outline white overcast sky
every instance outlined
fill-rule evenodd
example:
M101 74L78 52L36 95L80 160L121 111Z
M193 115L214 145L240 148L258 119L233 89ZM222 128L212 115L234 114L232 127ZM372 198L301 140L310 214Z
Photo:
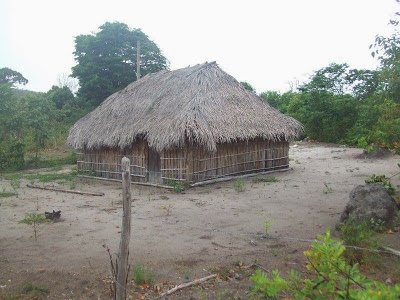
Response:
M220 67L241 81L245 80L252 84L258 92L269 90L278 90L282 92L288 90L288 82L296 78L302 80L314 71L333 62L346 62L356 68L376 68L376 61L370 55L369 47L377 34L389 34L392 29L387 23L398 8L394 0L321 0L221 1L215 0L187 1L152 1L148 0L134 1L53 0L49 1L34 0L0 0L0 67L9 67L22 73L30 82L25 88L37 91L46 91L56 82L58 74L69 73L74 63L74 36L96 31L105 21L118 21L126 23L132 28L141 28L162 50L174 69L209 61L217 61Z

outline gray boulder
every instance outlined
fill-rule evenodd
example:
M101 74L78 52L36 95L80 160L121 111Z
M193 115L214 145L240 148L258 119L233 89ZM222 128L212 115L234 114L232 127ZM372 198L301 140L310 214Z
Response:
M350 193L349 198L350 198L343 211L340 218L340 223L345 223L348 219L350 215L354 216L356 221L364 221L369 223L372 217L375 221L380 220L384 222L383 225L388 228L392 228L397 217L398 211L399 209L395 200L391 197L383 186L377 182L373 184L361 185L354 188Z

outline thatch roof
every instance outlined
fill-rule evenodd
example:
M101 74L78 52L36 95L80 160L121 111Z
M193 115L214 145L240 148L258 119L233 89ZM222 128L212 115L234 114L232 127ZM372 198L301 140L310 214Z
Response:
M132 144L137 137L143 137L148 141L149 146L159 151L170 148L184 145L186 141L193 142L199 145L203 145L212 151L216 150L216 144L223 142L233 142L237 140L248 140L256 138L263 138L273 140L288 140L298 136L302 133L303 127L298 121L281 113L272 107L255 94L245 89L238 81L218 67L217 63L213 62L171 71L165 70L150 74L132 83L122 90L110 96L97 108L76 122L70 131L67 143L77 149L97 149L103 147L118 147L123 148Z

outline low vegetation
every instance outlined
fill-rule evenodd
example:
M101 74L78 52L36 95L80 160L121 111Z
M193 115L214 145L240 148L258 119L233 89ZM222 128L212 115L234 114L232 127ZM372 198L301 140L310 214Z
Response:
M376 227L372 227L365 222L360 222L356 220L354 216L350 215L348 221L340 226L340 235L343 245L347 246L344 253L344 256L348 262L352 264L357 263L361 263L370 262L376 258L373 252L364 249L377 250L380 245L380 241L376 237Z
M28 213L26 214L24 219L22 219L19 223L28 225L32 227L34 237L35 241L37 241L39 228L40 225L46 222L48 222L44 214L40 214L36 213L32 212L34 213Z
M255 176L255 178L254 176L252 180L254 184L255 183L259 183L263 182L264 183L268 183L279 182L279 179L276 178L272 176L268 176L264 177Z
M46 287L41 287L33 285L32 281L23 285L20 290L21 294L23 294L27 295L31 298L33 299L37 299L39 297L44 296L49 293L49 289Z
M270 276L259 270L251 278L255 285L252 290L251 297L259 296L268 299L284 298L287 299L398 299L400 296L400 283L390 286L380 282L369 279L362 275L357 264L352 265L347 262L344 256L346 250L342 242L333 240L329 229L325 235L320 235L312 245L310 250L303 252L308 261L307 269L311 276L303 277L295 270L290 271L286 279L280 275L279 270L274 270Z
M373 174L373 175L365 180L365 183L369 184L374 183L381 183L390 195L392 195L396 193L396 191L394 187L392 185L389 178L388 178L384 175L377 175Z
M26 179L32 181L37 180L44 183L49 182L61 180L70 181L76 180L78 173L77 171L68 171L70 172L60 173L33 173L29 174L23 173L18 173L6 174L2 175L3 178L12 182L17 180Z
M189 183L185 181L178 180L170 178L167 181L167 185L173 187L173 192L179 194L183 192L183 191L189 187Z
M137 286L141 286L145 284L151 284L153 280L153 273L143 267L144 266L138 265L134 265L132 272L133 274L133 281Z
M239 193L240 192L244 192L245 190L245 184L243 180L244 179L239 178L234 181L234 187L235 191Z
M19 194L12 192L1 191L3 192L0 192L0 198L3 198L16 196Z

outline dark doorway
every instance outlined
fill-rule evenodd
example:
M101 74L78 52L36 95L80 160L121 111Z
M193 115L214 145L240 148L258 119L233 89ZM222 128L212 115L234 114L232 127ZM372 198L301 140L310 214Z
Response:
M159 183L162 181L161 178L161 162L159 153L154 150L150 148L148 148L148 181L150 182L154 182Z

